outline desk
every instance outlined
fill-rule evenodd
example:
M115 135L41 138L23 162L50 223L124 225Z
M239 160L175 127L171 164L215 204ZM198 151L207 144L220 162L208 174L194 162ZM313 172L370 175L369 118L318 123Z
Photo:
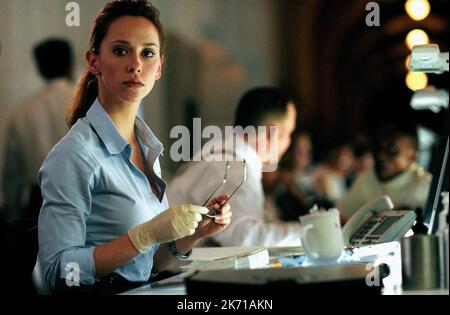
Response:
M137 288L127 291L119 295L187 295L186 288L183 280L180 275L178 275L154 283Z
M370 268L366 269L366 265L370 264L374 265L378 263L388 263L390 268L391 275L383 280L384 288L382 293L385 295L449 295L449 290L417 291L401 291L401 264L400 247L397 241L363 248L355 249L351 253L358 256L359 262L330 264L320 265L306 264L302 267L289 270L288 268L277 268L255 269L250 272L243 270L225 270L230 275L234 274L239 277L238 273L242 275L242 279L248 274L252 273L260 277L270 277L271 270L278 270L272 274L278 273L273 277L295 278L310 281L311 279L319 284L326 284L331 282L333 276L339 275L340 279L349 280L353 274L364 281L364 276L370 272ZM186 283L182 277L179 275L158 282L125 292L124 295L187 295L187 290ZM246 248L214 247L216 248L194 248L191 259L196 260L212 260L235 255L241 252L257 249L256 247ZM226 280L233 277L219 271L213 274L217 279Z
M120 295L187 295L184 279L179 275L178 275L161 281L124 292ZM227 257L251 250L255 250L260 247L200 247L193 249L191 256L188 261L204 260L208 260L208 261ZM176 266L176 269L171 271L181 272ZM178 266L186 263L188 262L179 262Z
M400 295L441 295L449 295L449 290L442 289L440 290L426 290L416 291L418 290L412 291L401 291L397 294Z

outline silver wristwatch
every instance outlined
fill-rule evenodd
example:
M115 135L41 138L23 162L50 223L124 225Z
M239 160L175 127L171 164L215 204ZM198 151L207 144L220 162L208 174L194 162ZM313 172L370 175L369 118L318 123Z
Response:
M191 255L192 253L192 249L187 252L186 254L182 254L178 251L175 241L172 241L167 243L169 250L173 256L174 256L179 260L184 260L188 259Z

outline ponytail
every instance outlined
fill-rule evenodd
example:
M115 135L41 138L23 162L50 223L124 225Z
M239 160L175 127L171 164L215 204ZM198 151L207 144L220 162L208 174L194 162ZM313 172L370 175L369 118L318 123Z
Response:
M87 112L95 100L98 96L98 84L97 79L87 68L81 77L76 88L75 95L73 100L69 108L67 116L66 121L70 129L80 118L85 117Z

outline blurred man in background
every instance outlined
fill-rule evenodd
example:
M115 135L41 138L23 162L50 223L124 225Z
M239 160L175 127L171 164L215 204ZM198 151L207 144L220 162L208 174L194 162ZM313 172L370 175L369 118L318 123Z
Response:
M339 209L344 220L348 219L360 208L365 204L382 195L388 195L393 201L395 208L400 208L412 210L424 209L428 195L432 177L431 175L416 163L418 151L418 139L416 127L398 124L383 127L377 132L372 145L372 150L375 161L374 167L364 172L358 177L347 195L338 203L337 208Z
M295 105L288 95L280 89L268 87L249 90L240 100L235 117L235 125L243 128L263 126L278 126L278 132L270 138L267 133L258 132L256 136L236 134L235 139L228 139L224 141L236 141L233 152L219 150L212 154L219 157L219 161L205 161L189 163L183 171L178 173L169 186L168 195L171 203L176 204L181 201L191 203L203 204L221 181L224 178L226 159L234 160L225 187L225 192L230 193L242 182L243 163L238 162L245 159L247 166L247 179L237 191L229 202L233 209L233 216L229 228L215 237L214 241L223 246L295 246L300 245L299 222L282 222L270 213L271 209L266 208L266 202L262 182L263 167L275 159L279 160L289 147L291 140L291 135L295 129L297 112ZM267 151L267 147L275 149Z
M67 132L68 128L65 122L66 109L70 104L73 92L73 86L70 81L71 77L73 58L72 49L67 41L58 39L51 39L42 42L35 46L33 56L40 74L46 80L46 84L42 89L19 104L13 107L7 118L6 137L6 143L4 153L4 172L2 180L4 203L1 215L10 220L29 218L36 219L40 208L40 193L37 187L37 177L38 171L49 151Z

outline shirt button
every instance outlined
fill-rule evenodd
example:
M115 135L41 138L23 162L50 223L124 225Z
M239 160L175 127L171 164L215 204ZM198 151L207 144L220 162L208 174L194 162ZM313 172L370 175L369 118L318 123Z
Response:
M149 274L147 271L144 271L143 274L146 278Z

